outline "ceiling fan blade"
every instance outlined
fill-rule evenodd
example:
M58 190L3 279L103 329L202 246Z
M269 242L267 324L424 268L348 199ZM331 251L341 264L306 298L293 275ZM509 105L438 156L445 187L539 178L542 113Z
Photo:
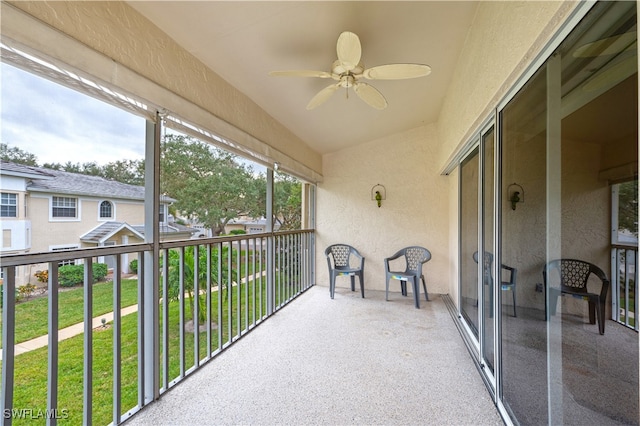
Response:
M583 90L587 92L591 92L609 88L619 83L637 72L637 58L633 55L614 65L605 67L607 69L601 69L583 85Z
M589 57L593 57L617 54L636 47L637 31L631 31L626 33L606 38L580 46L574 51L573 56L577 58L580 57L584 58Z
M379 110L385 109L388 105L386 100L382 94L376 89L374 87L362 82L359 82L354 85L354 90L359 97L365 102L371 106Z
M337 83L324 88L314 96L308 104L306 108L308 110L313 109L320 105L329 99L334 92L339 88L339 83Z
M359 64L361 56L361 44L357 35L351 32L345 31L340 34L337 43L337 56L340 63L346 71L351 71Z
M373 67L364 71L363 76L368 79L375 80L384 80L407 79L421 77L430 74L432 68L427 65L419 64L391 64L387 65L384 65Z
M322 71L304 70L287 70L285 71L273 71L268 74L271 76L296 77L309 77L328 78L332 77L331 73Z

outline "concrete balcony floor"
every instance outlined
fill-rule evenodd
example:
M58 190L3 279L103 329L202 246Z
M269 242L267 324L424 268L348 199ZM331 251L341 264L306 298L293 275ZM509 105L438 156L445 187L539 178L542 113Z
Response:
M366 424L403 425L431 424L474 425L503 425L502 421L478 373L441 296L432 294L432 302L421 301L421 309L414 309L412 295L403 298L399 293L390 294L390 301L386 303L384 291L367 291L363 300L357 287L355 292L338 287L334 300L330 300L328 287L314 286L208 364L126 422L127 426L179 424L189 425L222 424L297 425L307 424L338 425Z

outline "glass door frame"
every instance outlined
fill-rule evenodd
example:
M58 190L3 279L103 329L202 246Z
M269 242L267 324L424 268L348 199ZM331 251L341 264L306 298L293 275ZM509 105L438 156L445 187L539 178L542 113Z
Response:
M459 167L471 156L478 155L477 210L478 232L477 236L478 260L476 275L478 288L478 338L474 338L474 333L461 311L462 303L462 292L458 291L458 313L461 323L473 349L473 353L482 373L482 377L495 401L497 397L499 362L499 330L501 310L500 295L500 286L495 284L499 279L500 260L496 230L499 219L500 205L501 200L499 186L500 182L498 165L499 161L499 144L496 116L495 112L485 121L471 139L459 163ZM487 361L484 356L485 341L486 337L484 332L485 310L484 300L486 295L483 270L482 255L487 249L495 254L491 272L495 280L492 289L494 294L489 299L493 301L493 330L493 371L487 368ZM486 219L484 201L486 192L484 183L486 175L484 137L493 131L492 141L494 148L494 154L491 160L493 164L493 191L494 195L492 203L493 214L491 218L493 230L491 237L493 241L492 247L485 247L484 242L485 238L484 227ZM462 173L460 173L458 183L459 205L462 205ZM462 230L463 213L459 208L458 223L458 230ZM462 250L458 249L458 264L463 265ZM458 246L462 248L462 232L458 234ZM458 271L459 285L463 280L461 267Z

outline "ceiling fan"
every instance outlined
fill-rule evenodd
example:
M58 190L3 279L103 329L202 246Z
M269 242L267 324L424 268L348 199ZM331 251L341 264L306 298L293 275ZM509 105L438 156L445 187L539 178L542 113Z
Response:
M386 99L377 89L361 80L388 80L417 78L428 75L431 71L431 66L420 64L395 64L381 65L366 69L360 61L361 57L361 45L358 36L351 32L346 31L341 33L337 41L337 59L333 64L330 72L306 70L274 71L270 72L270 76L332 78L338 82L324 88L313 97L306 108L310 111L328 100L333 93L340 87L347 89L352 88L359 97L370 106L380 110L385 109L388 105Z

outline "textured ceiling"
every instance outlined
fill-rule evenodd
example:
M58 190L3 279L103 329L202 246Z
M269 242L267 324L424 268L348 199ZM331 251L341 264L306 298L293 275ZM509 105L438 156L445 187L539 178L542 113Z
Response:
M475 13L476 3L455 1L416 1L408 2L354 1L350 2L320 1L299 2L192 1L130 1L130 5L232 85L236 87L318 152L327 153L436 121L459 55ZM423 63L432 67L432 74L418 79L390 81L367 81L386 97L389 106L381 111L368 106L351 91L339 90L325 103L310 112L305 107L315 94L334 81L318 78L272 77L267 74L275 70L303 69L328 71L336 57L336 41L341 31L351 31L359 36L362 46L362 61L366 67L394 63Z

